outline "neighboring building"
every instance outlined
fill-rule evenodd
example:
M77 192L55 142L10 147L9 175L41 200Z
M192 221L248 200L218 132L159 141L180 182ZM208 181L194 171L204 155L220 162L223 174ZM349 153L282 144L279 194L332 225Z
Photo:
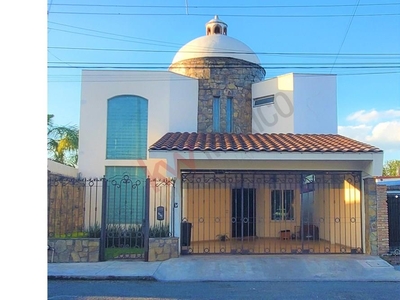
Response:
M287 74L265 80L265 72L256 54L245 44L228 36L228 25L216 17L206 24L206 35L189 42L177 52L168 71L106 71L84 70L82 76L82 91L79 156L79 171L83 177L110 177L127 174L138 179L172 177L175 181L175 194L169 215L173 234L183 240L182 249L194 253L377 253L375 233L376 201L373 194L375 183L373 177L382 174L383 150L337 134L336 79L335 75ZM191 224L190 236L181 235L182 222Z

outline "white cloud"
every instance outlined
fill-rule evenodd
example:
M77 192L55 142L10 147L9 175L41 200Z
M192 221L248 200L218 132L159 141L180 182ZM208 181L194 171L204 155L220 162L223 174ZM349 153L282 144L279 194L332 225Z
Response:
M387 121L392 120L396 118L400 118L400 110L398 109L393 109L382 111L378 111L374 109L373 109L369 111L363 110L361 110L349 115L347 118L348 121L355 121L359 123L368 123L381 120Z
M384 154L385 153L398 156L397 160L400 159L400 121L391 121L379 123L373 126L368 125L346 126L339 126L338 129L339 134L346 136L359 141L364 142L384 150Z
M367 136L367 140L373 142L375 141L388 143L392 143L399 146L397 150L400 150L400 121L389 121L391 122L386 122L380 123L375 126L374 127L371 133L371 135Z
M355 126L338 126L338 131L340 135L346 136L359 141L366 142L366 138L371 132L373 127L372 126L362 125L359 125Z

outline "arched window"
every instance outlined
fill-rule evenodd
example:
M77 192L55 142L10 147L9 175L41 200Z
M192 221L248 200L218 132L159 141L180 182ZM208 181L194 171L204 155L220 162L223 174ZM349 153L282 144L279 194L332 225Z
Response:
M217 34L221 34L221 27L217 25L216 27L215 25L214 33Z
M108 100L107 113L107 130L106 153L106 159L147 159L147 139L148 103L147 99L138 96L128 95L120 95L112 98Z

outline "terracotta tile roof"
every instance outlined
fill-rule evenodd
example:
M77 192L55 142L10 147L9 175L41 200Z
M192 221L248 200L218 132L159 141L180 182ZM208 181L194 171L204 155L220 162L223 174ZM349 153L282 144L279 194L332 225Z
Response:
M152 150L199 151L248 151L285 152L351 152L355 153L378 152L383 152L379 148L336 134L284 134L280 133L266 134L244 134L222 133L198 133L178 132L172 133L166 134L162 137L148 149Z

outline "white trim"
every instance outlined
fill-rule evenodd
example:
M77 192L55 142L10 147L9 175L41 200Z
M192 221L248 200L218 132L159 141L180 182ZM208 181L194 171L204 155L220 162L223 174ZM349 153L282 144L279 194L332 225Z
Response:
M363 176L377 176L382 173L383 159L383 152L371 153L310 153L276 152L234 151L229 152L215 151L179 151L149 150L149 158L165 158L169 169L167 176L179 176L179 168L194 169L200 169L204 168L213 169L234 169L289 170L310 170L333 171L361 171Z

